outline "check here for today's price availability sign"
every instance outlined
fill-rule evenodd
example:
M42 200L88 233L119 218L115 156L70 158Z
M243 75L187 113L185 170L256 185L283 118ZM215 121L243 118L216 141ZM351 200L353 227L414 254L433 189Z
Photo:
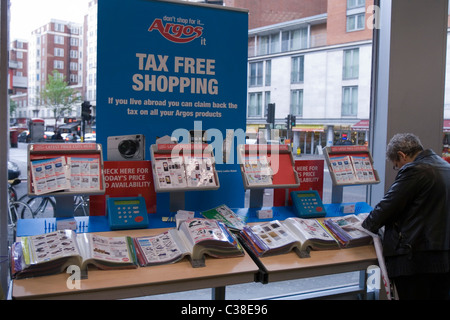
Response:
M150 147L159 137L172 136L174 132L188 132L193 129L206 131L208 142L215 146L216 168L219 175L220 189L213 191L195 191L186 196L186 209L203 210L225 203L232 207L244 207L244 190L237 160L222 163L222 141L229 130L236 132L245 132L246 116L248 12L219 6L166 1L140 0L98 0L97 107L97 142L102 144L106 161L116 151L117 145L108 145L108 137L141 136L142 157L138 160L150 160ZM168 194L158 194L157 206L167 201ZM234 144L246 142L236 138ZM177 136L179 142L184 142L182 136Z

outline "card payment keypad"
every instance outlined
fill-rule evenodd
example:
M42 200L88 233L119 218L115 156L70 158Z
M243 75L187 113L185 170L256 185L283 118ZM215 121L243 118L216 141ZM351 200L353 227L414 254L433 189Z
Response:
M319 195L317 191L313 190L306 191L291 191L291 198L293 202L295 211L298 216L304 218L323 217L326 215L326 211L321 200Z
M108 198L107 207L108 205L108 216L110 228L114 230L117 229L123 229L144 228L148 227L148 219L145 201L143 197L125 197L121 198Z
M323 210L321 206L319 206L319 204L316 198L302 198L300 200L303 206L308 213L311 213L322 212Z
M133 219L135 220L133 221L139 222L143 220L143 218L138 209L139 207L136 205L132 205L120 207L117 208L118 220L123 219L123 223L127 223Z

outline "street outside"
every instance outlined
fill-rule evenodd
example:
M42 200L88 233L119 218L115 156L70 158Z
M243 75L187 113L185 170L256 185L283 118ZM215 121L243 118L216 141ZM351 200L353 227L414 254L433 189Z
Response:
M18 177L23 181L18 185L14 187L18 194L19 198L27 193L26 177L27 167L27 151L28 143L23 143L19 142L17 148L9 148L9 160L16 163L19 167L22 174Z
M358 286L360 279L360 272L351 272L336 275L332 275L288 281L276 282L268 284L253 283L238 285L228 286L226 290L226 298L238 300L241 299L261 299L281 296L289 299L290 298L314 297L323 294L322 290L339 290L339 288L353 288ZM23 181L18 185L15 188L19 198L27 193L27 183L26 179L27 165L27 151L28 143L18 142L18 148L9 148L9 159L17 164L21 171L20 179ZM163 300L170 299L181 300L185 299L206 300L211 299L211 289L205 289L199 290L176 293L142 297L139 299ZM366 189L364 186L354 186L345 188L344 193L343 202L356 202L365 201ZM331 203L331 190L332 186L330 176L325 164L324 180L323 203ZM264 196L264 206L271 206L273 194L272 189L267 189ZM295 159L323 159L322 155L303 155ZM248 203L248 192L246 195L246 203Z

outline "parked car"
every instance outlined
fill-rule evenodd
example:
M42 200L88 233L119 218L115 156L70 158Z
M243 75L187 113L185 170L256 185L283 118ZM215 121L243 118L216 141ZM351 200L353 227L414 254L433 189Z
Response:
M18 135L18 142L27 142L27 136L29 135L29 131L27 130L23 131Z
M80 142L80 135L79 137L76 133L75 136L76 137L75 141L74 141L74 137L73 133L62 133L61 136L62 136L64 141L66 142Z
M21 173L21 172L18 165L14 162L10 161L9 160L7 164L8 166L8 180L11 180L19 177Z
M96 142L96 134L94 133L86 133L85 135L84 142Z
M50 141L55 133L52 131L45 131L44 134L44 140L48 141L49 139Z

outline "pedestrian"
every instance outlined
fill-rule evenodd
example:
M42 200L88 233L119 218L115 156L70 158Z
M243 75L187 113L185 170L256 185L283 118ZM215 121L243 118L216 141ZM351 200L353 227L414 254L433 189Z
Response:
M424 149L418 137L412 134L396 134L389 142L386 153L387 157L398 171L395 180L383 198L375 207L362 224L364 228L374 233L385 230L382 235L383 253L389 278L395 285L399 299L449 299L450 289L450 165L430 149Z
M51 138L53 138L57 141L62 141L63 139L59 130L57 131L55 131L55 135Z

